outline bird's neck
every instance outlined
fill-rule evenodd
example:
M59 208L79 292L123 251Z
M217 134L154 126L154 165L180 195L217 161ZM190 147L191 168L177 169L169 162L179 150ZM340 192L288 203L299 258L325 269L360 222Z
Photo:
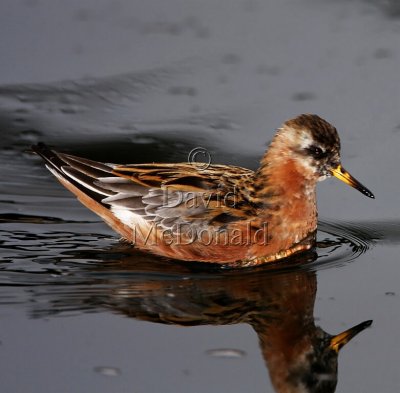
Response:
M262 206L260 213L271 225L271 230L276 231L278 227L288 243L296 243L316 229L317 221L316 196L315 190L317 180L292 156L285 146L278 141L274 140L262 159L260 167L255 174L254 185L255 200ZM276 235L281 235L277 231Z
M257 198L264 199L271 205L275 201L280 203L280 204L298 199L315 203L315 191L317 180L314 174L308 172L310 171L291 155L289 150L281 140L281 138L275 138L261 160L259 169L255 172L255 193Z

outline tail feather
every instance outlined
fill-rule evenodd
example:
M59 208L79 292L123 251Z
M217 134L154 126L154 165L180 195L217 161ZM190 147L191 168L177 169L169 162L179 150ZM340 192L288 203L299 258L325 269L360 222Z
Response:
M95 184L96 178L88 175L83 170L77 169L76 167L62 166L62 171L68 178L74 180L86 190L86 192L89 190L100 195L101 199L105 196L107 197L115 195L115 193L109 190L103 188Z
M108 175L112 172L112 164L106 164L84 158L66 154L64 153L56 153L61 159L73 167L80 168L84 171L89 171L88 174L93 177L100 177Z
M63 186L69 190L88 208L104 219L113 229L127 239L131 237L132 231L129 227L112 214L109 205L104 203L103 199L114 196L116 192L110 189L103 188L99 184L98 179L112 177L112 165L103 164L93 161L56 152L47 147L42 143L31 147L34 152L44 159L47 168L53 173Z
M47 168L65 185L65 182L70 183L78 189L100 203L103 198L115 195L114 191L102 187L96 182L100 177L112 176L112 166L94 161L56 152L52 150L44 144L41 143L36 145L32 146L32 150L37 154L44 159Z
M39 144L31 146L32 151L40 156L45 161L46 165L46 167L54 173L54 172L59 175L63 174L61 169L63 165L63 162L54 151L50 149L43 143L39 143Z

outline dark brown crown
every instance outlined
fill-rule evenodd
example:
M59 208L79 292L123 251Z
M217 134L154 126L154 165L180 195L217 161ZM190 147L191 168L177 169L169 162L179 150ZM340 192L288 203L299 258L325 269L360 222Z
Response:
M335 147L338 151L340 148L340 140L336 128L326 121L320 117L314 114L301 114L295 118L287 121L285 124L290 127L297 129L308 129L313 137L314 141L328 148L331 147L331 148Z

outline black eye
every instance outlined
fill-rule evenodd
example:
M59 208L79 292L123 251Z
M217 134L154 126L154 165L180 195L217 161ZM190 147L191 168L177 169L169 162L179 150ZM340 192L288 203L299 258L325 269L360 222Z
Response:
M318 158L322 158L326 156L327 154L327 153L323 151L320 147L313 145L308 148L307 147L307 152L313 157L317 159Z

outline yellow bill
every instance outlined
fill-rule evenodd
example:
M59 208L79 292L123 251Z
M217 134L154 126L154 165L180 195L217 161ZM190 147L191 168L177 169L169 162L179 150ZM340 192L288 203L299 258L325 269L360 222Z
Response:
M367 328L372 325L372 320L368 320L357 325L331 338L330 345L329 345L331 349L337 352L346 344L359 333Z
M364 186L357 180L339 164L337 167L332 169L331 171L334 176L345 183L358 190L365 195L371 198L375 198L373 193L368 189Z

